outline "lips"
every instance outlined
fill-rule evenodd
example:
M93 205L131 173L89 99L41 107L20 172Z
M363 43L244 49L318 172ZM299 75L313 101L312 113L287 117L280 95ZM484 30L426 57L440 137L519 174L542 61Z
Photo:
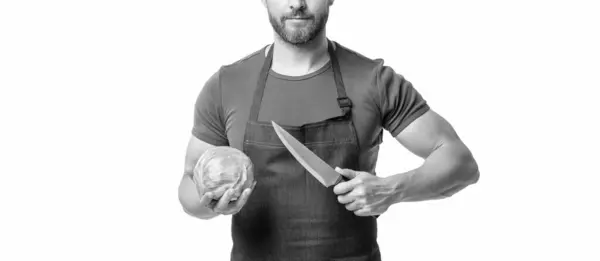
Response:
M312 18L309 17L287 17L286 20L308 20Z

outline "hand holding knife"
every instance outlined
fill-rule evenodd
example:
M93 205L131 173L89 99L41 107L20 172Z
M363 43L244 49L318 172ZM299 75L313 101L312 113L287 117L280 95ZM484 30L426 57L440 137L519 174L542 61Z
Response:
M347 169L333 168L325 162L277 124L272 121L272 125L283 144L299 163L314 177L322 184L326 187L334 186L333 190L338 196L338 201L346 206L349 211L353 211L357 216L378 216L387 210L393 203L394 189L391 183L385 178L378 177L369 173Z

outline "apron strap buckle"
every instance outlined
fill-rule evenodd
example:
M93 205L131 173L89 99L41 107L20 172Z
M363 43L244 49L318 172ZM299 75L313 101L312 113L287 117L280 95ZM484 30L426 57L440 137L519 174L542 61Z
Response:
M342 109L345 108L350 108L352 107L352 103L350 99L347 97L339 97L341 98L337 98L338 104Z
M342 111L344 115L347 115L351 110L352 104L351 100L347 97L339 97L338 99L337 97L338 104Z

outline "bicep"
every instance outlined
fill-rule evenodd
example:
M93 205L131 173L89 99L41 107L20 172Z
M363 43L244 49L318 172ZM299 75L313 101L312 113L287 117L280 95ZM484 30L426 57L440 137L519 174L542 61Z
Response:
M454 129L448 121L431 109L413 121L397 135L394 138L408 150L421 158L425 158L436 149L446 143L453 142L460 142L460 139Z

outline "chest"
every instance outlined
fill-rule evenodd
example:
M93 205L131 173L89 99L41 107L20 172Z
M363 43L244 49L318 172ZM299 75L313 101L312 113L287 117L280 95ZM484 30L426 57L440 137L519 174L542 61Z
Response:
M258 121L275 121L281 124L295 126L299 126L308 123L315 122L340 115L341 111L337 103L337 93L334 81L331 77L319 77L306 81L290 81L271 77L267 82L263 96L258 116Z
M277 79L276 77L269 77L267 81L260 105L258 117L258 121L265 122L275 121L280 125L298 126L308 123L316 122L339 116L343 113L337 103L338 96L332 72L327 72L319 77L295 81ZM255 85L240 85L234 89L227 88L223 93L227 137L231 146L239 149L243 148L243 140L247 121L249 117L254 95ZM375 146L379 141L377 136L381 133L376 111L371 103L372 99L358 88L353 81L345 80L346 91L353 103L352 117L361 148L366 149Z

